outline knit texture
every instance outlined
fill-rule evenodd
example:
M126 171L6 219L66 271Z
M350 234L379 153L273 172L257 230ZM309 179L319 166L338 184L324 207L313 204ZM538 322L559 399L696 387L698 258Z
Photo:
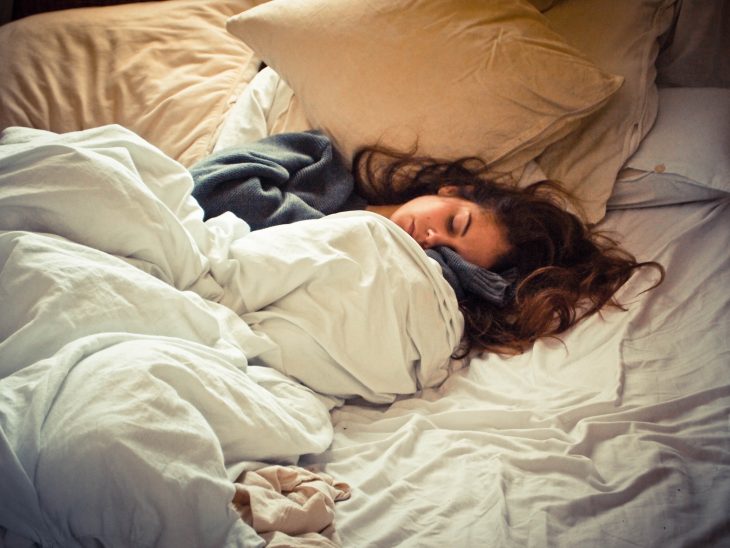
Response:
M335 212L366 208L367 202L354 192L354 182L351 174L337 156L329 140L317 132L279 134L239 147L223 150L201 161L190 169L195 183L193 195L205 212L205 220L229 211L247 222L253 230L308 219L316 219Z

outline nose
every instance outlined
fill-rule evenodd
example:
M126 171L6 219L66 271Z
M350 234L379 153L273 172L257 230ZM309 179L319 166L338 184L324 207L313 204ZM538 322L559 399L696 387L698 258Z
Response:
M439 231L433 228L427 228L425 235L421 243L422 248L427 249L443 245L448 245L447 238Z

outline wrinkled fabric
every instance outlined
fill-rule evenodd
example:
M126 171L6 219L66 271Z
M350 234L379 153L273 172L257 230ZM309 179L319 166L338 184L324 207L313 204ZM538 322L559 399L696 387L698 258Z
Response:
M350 489L347 484L336 481L329 475L299 467L284 467L275 465L245 472L236 480L236 490L233 503L243 520L272 545L286 541L293 546L305 546L311 542L320 542L326 545L341 546L334 527L335 502L348 499L350 495Z
M376 215L359 212L253 232L231 213L204 223L201 208L190 195L192 180L186 169L120 125L104 127L62 135L14 127L0 134L0 493L0 520L1 534L22 537L42 545L85 546L92 544L135 546L263 546L264 540L242 521L231 505L235 491L233 470L250 461L294 464L300 455L324 452L333 437L328 409L337 402L316 390L367 396L383 402L445 379L451 355L464 326L452 291L433 262L393 223ZM378 342L376 354L352 350L363 339Z

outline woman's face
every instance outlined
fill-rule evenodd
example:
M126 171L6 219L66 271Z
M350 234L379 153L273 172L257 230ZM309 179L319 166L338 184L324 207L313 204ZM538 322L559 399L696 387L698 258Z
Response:
M447 246L456 252L467 261L484 268L490 268L505 254L510 250L503 228L496 222L492 216L475 203L453 195L453 188L445 187L436 195L421 196L402 205L389 217L418 242L423 249L427 249L438 246Z

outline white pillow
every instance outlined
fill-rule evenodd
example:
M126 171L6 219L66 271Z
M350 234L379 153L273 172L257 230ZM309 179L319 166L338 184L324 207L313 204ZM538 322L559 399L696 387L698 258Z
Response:
M626 167L647 171L666 172L682 175L700 185L730 193L730 88L660 88L659 93L659 112L654 126L635 153L626 163Z
M626 163L626 168L633 170L633 174L621 178L617 183L609 204L610 208L673 204L714 198L730 192L730 88L659 88L659 110L655 125L642 142L635 154Z
M272 68L266 67L257 73L238 98L226 117L213 150L215 152L231 147L244 145L277 133L305 131L312 129L290 88Z
M613 192L607 204L607 209L627 209L681 204L715 199L728 196L727 192L696 184L696 182L681 175L670 173L662 173L633 170L625 170L615 184Z
M549 177L563 182L580 200L589 221L596 222L605 214L605 207L620 169L635 150L653 123L656 115L657 101L655 61L658 53L658 37L667 31L672 21L674 0L560 0L544 14L552 27L559 32L575 47L581 50L601 68L624 77L624 85L608 102L605 107L589 118L574 132L548 147L536 161Z
M273 0L228 19L228 29L248 45L292 87L312 125L324 130L347 159L361 146L379 143L408 150L417 142L420 153L443 158L479 155L497 170L507 172L521 168L548 145L575 129L583 118L601 107L620 86L622 79L601 70L547 27L541 14L525 0L364 0L344 2L340 0Z

